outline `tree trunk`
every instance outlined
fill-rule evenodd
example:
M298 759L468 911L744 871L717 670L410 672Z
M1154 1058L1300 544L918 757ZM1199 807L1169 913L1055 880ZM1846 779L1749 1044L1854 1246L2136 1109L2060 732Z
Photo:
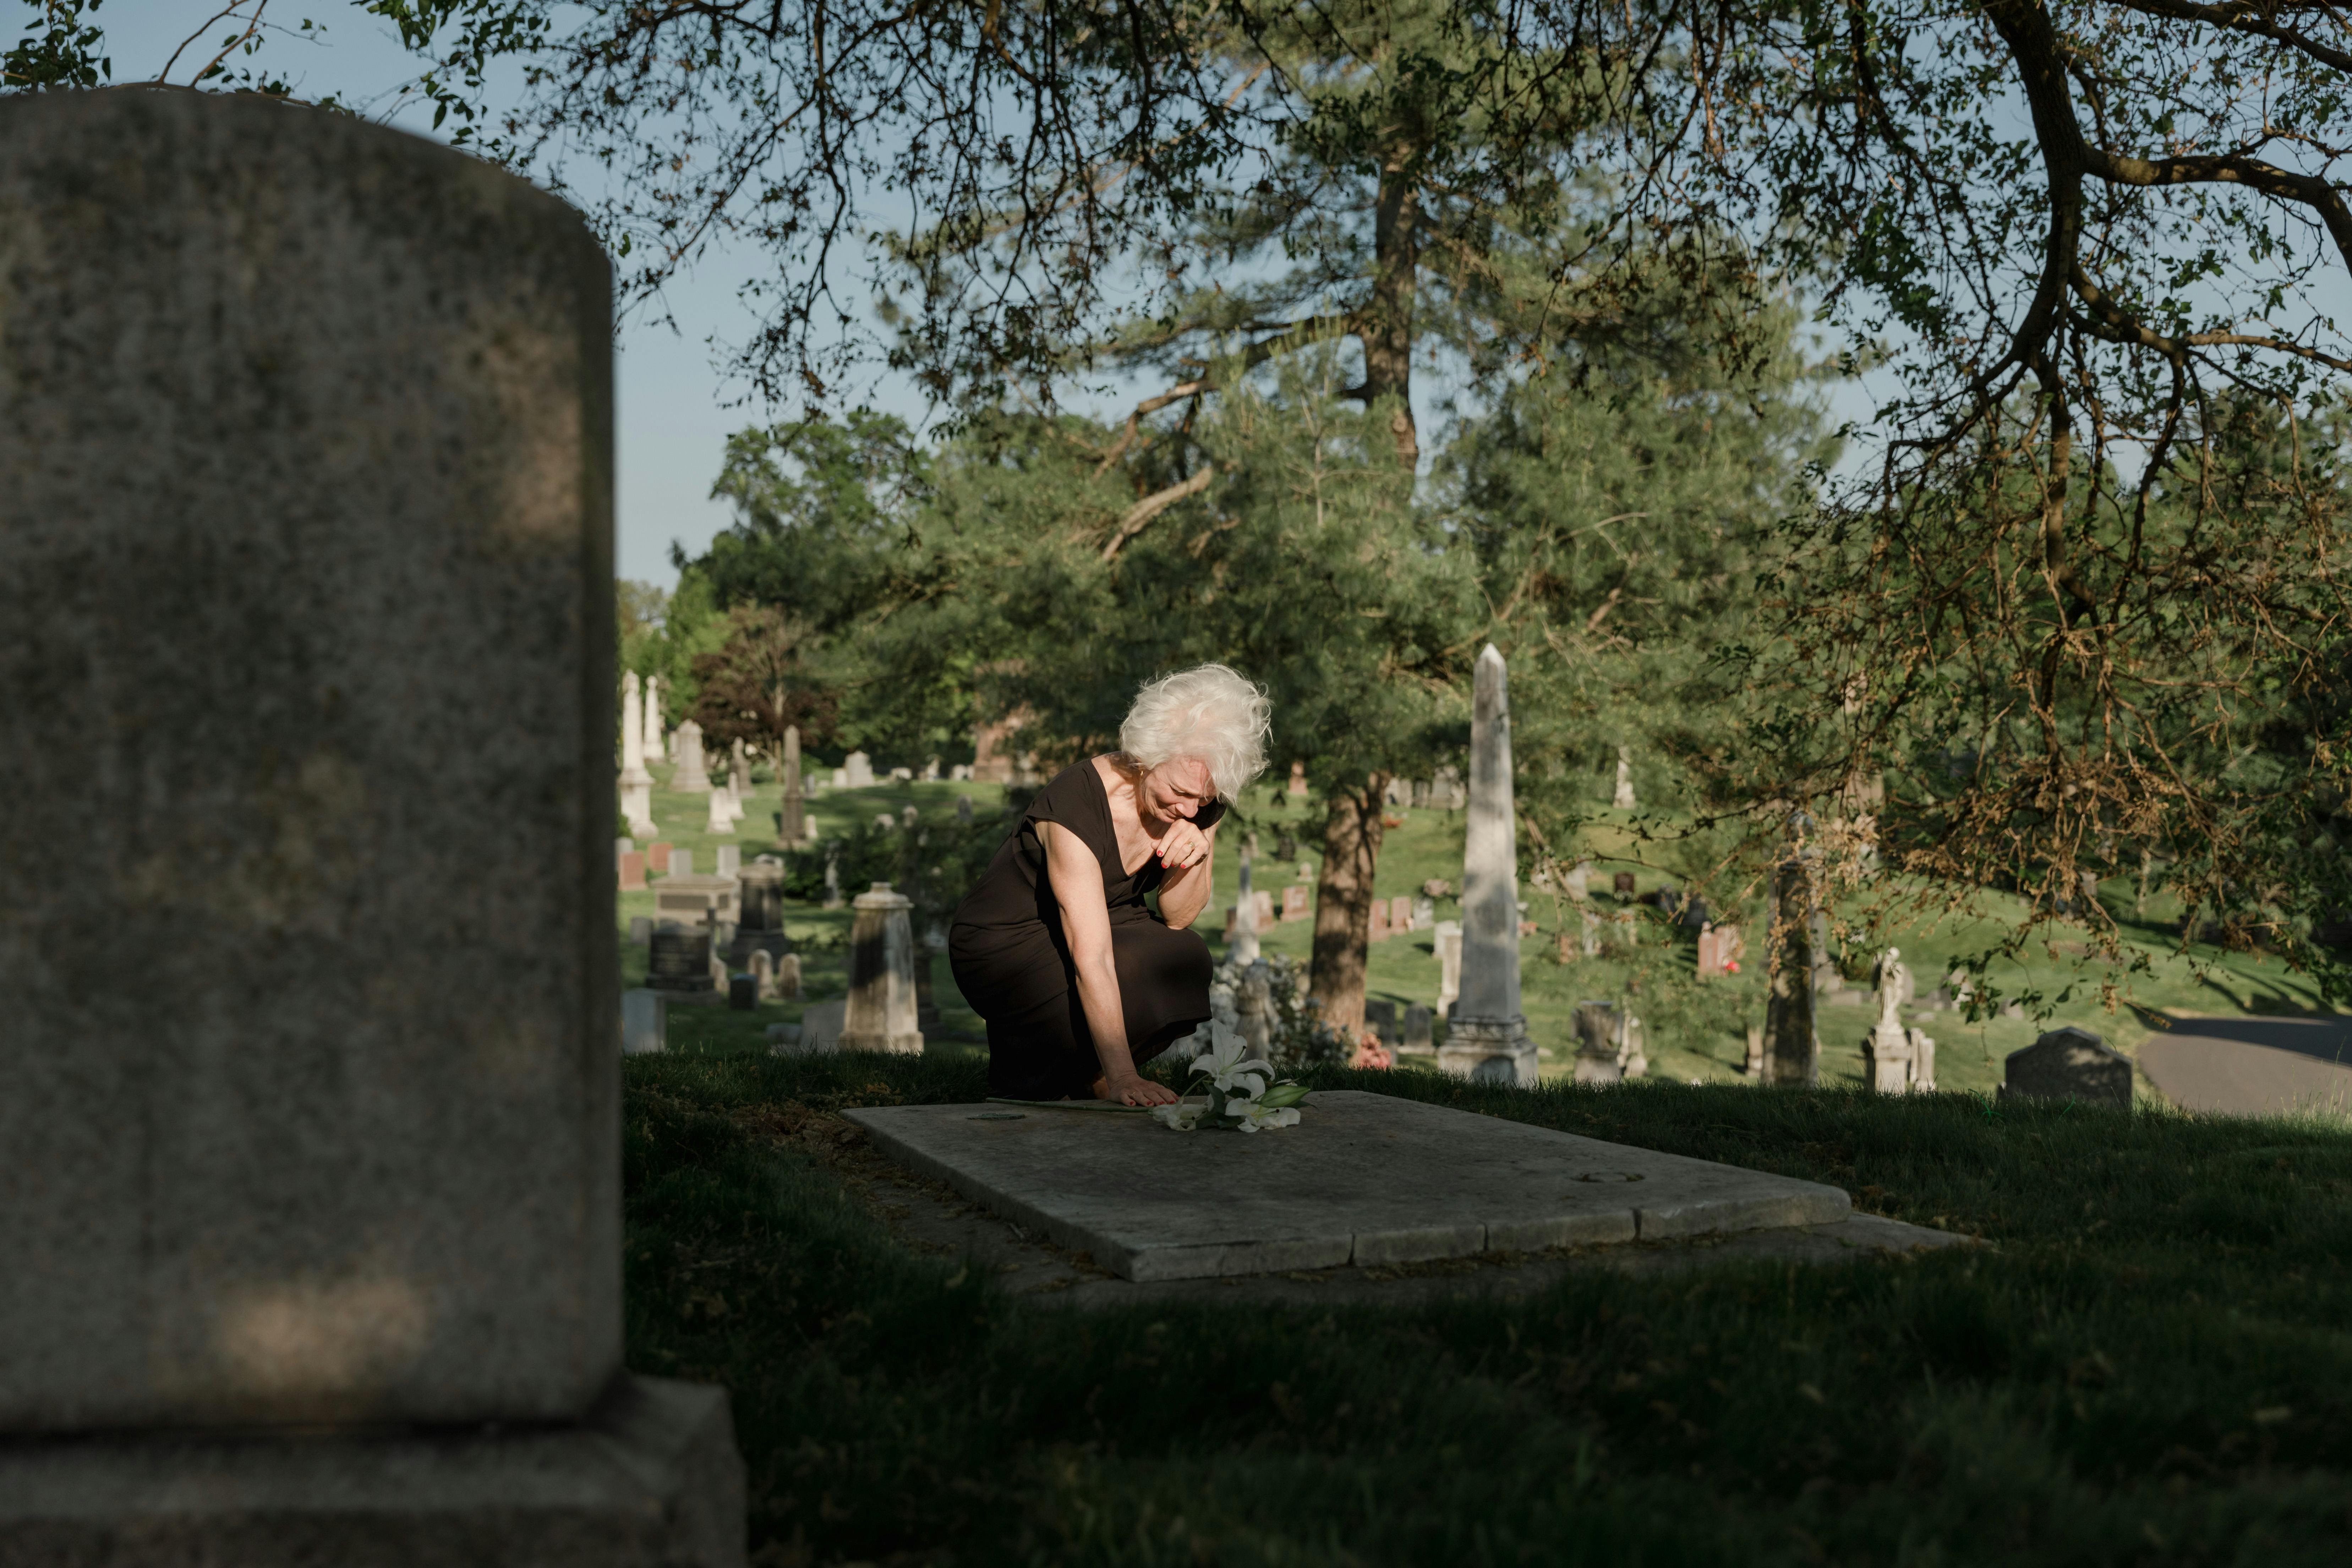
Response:
M1777 868L1772 882L1769 939L1769 986L1764 1047L1764 1080L1769 1084L1813 1088L1818 1080L1818 1050L1811 923L1812 900L1807 867L1794 856Z
M1409 470L1418 466L1418 443L1411 400L1411 377L1418 262L1418 147L1393 147L1383 161L1375 215L1375 271L1370 309L1360 336L1365 357L1365 380L1354 393L1370 407L1387 397L1397 400L1390 420L1400 463Z
M1324 856L1318 884L1310 974L1310 994L1321 1005L1321 1019L1353 1039L1362 1032L1364 1014L1366 963L1376 864L1383 833L1383 798L1391 775L1376 771L1360 790L1333 792L1328 800L1324 837Z

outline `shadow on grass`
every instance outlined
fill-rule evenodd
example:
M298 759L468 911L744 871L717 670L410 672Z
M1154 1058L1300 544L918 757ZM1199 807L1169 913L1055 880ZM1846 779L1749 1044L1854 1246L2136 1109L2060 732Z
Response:
M2352 1490L2352 1135L2334 1125L2000 1105L1957 1094L1908 1100L1672 1086L1517 1092L1419 1074L1328 1074L1325 1086L1363 1088L1847 1185L1864 1207L1988 1235L1998 1250L1833 1268L1739 1265L1675 1279L1582 1273L1528 1300L1331 1310L1185 1304L1080 1315L1006 1298L961 1260L910 1253L837 1188L810 1150L856 1132L828 1113L848 1105L979 1099L981 1059L632 1059L626 1114L630 1360L641 1370L727 1384L751 1477L756 1562L1256 1563L2345 1561Z

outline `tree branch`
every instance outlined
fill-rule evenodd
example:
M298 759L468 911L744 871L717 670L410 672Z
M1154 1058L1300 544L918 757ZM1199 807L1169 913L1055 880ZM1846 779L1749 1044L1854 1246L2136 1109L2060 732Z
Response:
M1100 560L1106 563L1111 561L1124 545L1142 531L1153 519L1178 502L1204 490L1216 474L1215 464L1206 464L1188 479L1143 499L1126 514L1118 529L1100 552Z
M2333 184L2319 176L2298 174L2247 155L2188 156L2154 160L2113 154L2102 149L2084 148L2084 171L2112 184L2146 187L2169 186L2194 184L2235 184L2311 206L2319 213L2347 265L2352 267L2352 210Z
M2221 5L2195 4L2190 0L2116 0L2124 8L2174 19L2210 24L2231 31L2266 37L2298 50L2313 59L2338 70L2352 73L2352 54L2319 43L2292 28L2283 26L2271 19L2275 13L2300 8L2293 0L2242 0ZM2336 8L2331 4L2321 3L2301 7L2326 12Z

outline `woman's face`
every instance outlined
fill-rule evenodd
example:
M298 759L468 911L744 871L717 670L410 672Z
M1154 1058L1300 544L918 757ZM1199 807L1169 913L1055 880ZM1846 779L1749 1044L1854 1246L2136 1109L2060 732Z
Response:
M1192 819L1216 796L1209 767L1198 758L1176 758L1148 772L1138 785L1137 796L1140 816L1165 823Z

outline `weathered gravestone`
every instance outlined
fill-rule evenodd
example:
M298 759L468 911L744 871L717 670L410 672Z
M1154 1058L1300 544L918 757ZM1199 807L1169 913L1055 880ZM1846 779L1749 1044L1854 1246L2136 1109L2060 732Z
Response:
M1619 871L1612 875L1612 892L1620 901L1631 901L1635 896L1637 885L1635 873L1629 871Z
M670 879L689 879L694 878L695 858L693 851L683 849L674 849L670 855L668 870Z
M1365 1026L1385 1047L1395 1049L1399 1042L1398 1008L1393 1000L1368 999L1364 1005Z
M678 761L671 781L671 789L686 793L708 793L711 788L702 741L702 731L698 723L690 719L680 722L676 731Z
M663 993L647 988L637 988L622 993L622 1050L624 1055L653 1054L667 1051L667 998Z
M716 935L721 927L734 928L740 924L740 881L736 879L679 871L654 882L657 921L669 921ZM688 858L681 852L673 858L675 862L685 862Z
M698 1568L743 1563L743 1483L723 1391L625 1373L622 1358L619 1012L611 847L615 797L610 268L575 212L522 181L426 140L278 100L187 91L55 92L0 99L0 792L13 816L0 858L12 904L0 948L10 986L0 1147L0 1559L30 1565L552 1563Z
M803 1013L797 1044L803 1054L829 1054L840 1051L847 1008L846 998L810 1005Z
M960 795L957 800L956 810L957 820L960 826L970 827L974 823L974 812L971 797L967 795Z
M718 847L715 851L715 873L720 876L740 876L741 863L740 847L730 845Z
M1282 889L1280 919L1286 921L1305 917L1308 912L1308 888L1295 883Z
M617 887L620 891L642 891L647 888L646 857L643 853L633 851L620 856Z
M869 755L860 750L849 753L845 759L845 782L846 788L869 788L876 781Z
M1531 1088L1538 1081L1538 1052L1528 1033L1521 1005L1511 738L1505 662L1499 651L1489 644L1476 660L1474 682L1470 784L1465 839L1460 995L1438 1057L1441 1071Z
M784 866L777 857L762 855L737 870L739 895L736 934L728 953L731 963L746 963L753 952L765 952L773 959L792 951L792 944L783 929L783 895Z
M2005 1060L2005 1082L1999 1088L1998 1099L2072 1100L2128 1110L2132 1101L2132 1067L2129 1059L2105 1047L2101 1036L2071 1025L2043 1033L2033 1045L2011 1054Z
M922 1049L915 983L910 899L894 891L888 882L876 882L851 903L854 912L850 941L849 991L840 1040L841 1050L919 1055Z
M788 846L798 845L804 839L807 826L799 731L797 726L787 726L783 736L782 769L782 809L778 816L778 830L781 842Z
M1615 1083L1622 1080L1620 1010L1615 1004L1603 1000L1580 1001L1574 1017L1578 1048L1573 1078L1578 1084Z
M1237 894L1235 905L1229 907L1225 939L1230 958L1241 964L1255 963L1260 954L1260 925L1257 902L1253 885L1253 853L1245 842L1237 858Z
M1441 921L1434 927L1433 942L1434 953L1440 963L1440 991L1435 1011L1440 1018L1450 1017L1450 1010L1459 997L1463 940L1462 925L1456 921Z
M622 760L617 780L620 813L629 825L632 836L649 836L656 829L651 810L651 792L654 781L644 761L643 710L636 675L631 671L624 676L622 696L623 712Z
M648 766L667 762L667 752L658 674L646 678L643 716L644 737L643 760Z
M1408 896L1400 895L1390 899L1389 921L1391 932L1409 932L1414 929L1414 907L1412 900Z
M1388 905L1385 900L1375 899L1370 905L1369 914L1369 941L1384 941L1391 933Z
M1433 1011L1427 1005L1415 1003L1406 1007L1402 1027L1402 1037L1397 1048L1402 1053L1418 1055L1430 1055L1434 1053Z

